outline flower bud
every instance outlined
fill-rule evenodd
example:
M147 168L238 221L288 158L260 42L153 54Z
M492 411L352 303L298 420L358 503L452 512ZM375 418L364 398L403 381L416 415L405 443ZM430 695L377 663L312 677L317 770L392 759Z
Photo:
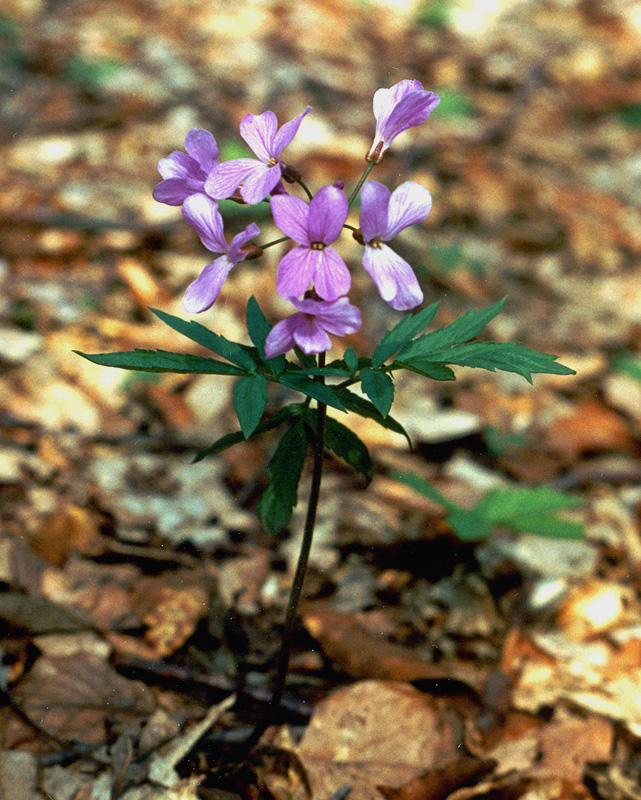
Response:
M302 175L296 168L289 165L282 165L282 179L286 182L291 184L300 182Z
M239 204L243 205L247 204L245 200L242 197L240 193L240 188L237 188L229 198L231 200Z
M364 246L365 244L365 240L361 229L360 228L352 232L352 237L360 244Z

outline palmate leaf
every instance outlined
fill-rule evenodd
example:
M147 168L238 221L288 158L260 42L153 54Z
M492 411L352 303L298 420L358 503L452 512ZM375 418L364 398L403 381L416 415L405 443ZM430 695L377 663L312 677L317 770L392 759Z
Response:
M246 374L245 370L231 364L207 357L159 350L153 351L135 349L137 350L100 354L88 354L78 351L73 351L90 361L99 365L146 372L154 372L214 374L233 376L241 376Z
M239 379L234 386L233 393L233 403L243 434L246 438L250 437L258 425L264 411L267 401L267 380L261 375L254 374L245 376Z
M448 325L443 328L415 339L405 346L397 356L397 360L404 362L410 361L416 357L426 358L432 353L453 345L465 342L477 335L486 325L500 313L505 304L505 298L500 301L484 309L468 311ZM440 359L431 359L437 361Z
M471 342L431 352L427 355L415 355L410 358L404 357L405 364L421 369L427 369L435 363L442 363L481 368L491 371L499 370L519 374L532 384L532 374L551 374L566 375L575 374L575 371L557 362L557 356L537 352L517 343L511 342L500 343L494 342Z
M195 342L203 346L247 371L253 372L256 368L256 361L241 345L231 341L195 321L184 320L152 307L151 311L168 326Z
M372 479L374 466L371 457L367 448L360 438L346 426L331 417L327 417L325 424L325 442L326 446L363 476L369 485ZM308 409L305 416L314 436L317 430L317 409Z
M429 324L436 314L439 306L438 301L412 316L406 316L390 330L386 333L381 341L375 348L371 362L374 368L381 367L385 360L405 346Z
M268 533L277 534L288 525L293 510L297 502L298 487L305 459L307 444L303 420L300 419L293 424L281 439L268 467L269 480L268 485L260 500L257 511Z
M246 438L253 439L285 423L294 419L302 414L304 409L304 405L299 403L286 406L281 409L267 420L256 427L251 435L247 437L240 431L225 435L219 439L210 446L197 454L192 463L196 463L208 457L214 456L234 445L244 441Z
M361 370L360 375L363 390L375 407L384 418L388 416L390 410L394 399L394 384L392 379L387 373L380 370L366 368Z
M347 410L363 417L372 419L385 428L391 430L404 436L407 441L410 448L412 447L410 438L403 426L391 416L384 417L376 407L370 401L351 392L348 389L344 388L337 391L336 394Z

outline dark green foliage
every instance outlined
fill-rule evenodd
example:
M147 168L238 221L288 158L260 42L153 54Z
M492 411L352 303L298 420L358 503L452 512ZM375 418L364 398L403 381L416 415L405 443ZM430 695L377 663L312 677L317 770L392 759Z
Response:
M246 439L254 432L260 421L267 402L267 380L261 375L248 375L239 379L234 386L233 393L233 404L243 433Z
M366 368L361 370L360 374L362 385L362 389L379 412L384 418L388 416L394 397L394 384L392 378L386 373L380 370Z
M73 351L97 365L114 367L124 369L151 372L214 374L233 376L243 375L244 371L233 365L210 358L188 354L162 351L137 350L102 354L86 354L79 351Z
M306 453L307 444L303 419L295 422L283 436L268 466L269 481L258 507L258 513L267 531L273 534L277 534L288 525L293 510L297 502L297 493Z

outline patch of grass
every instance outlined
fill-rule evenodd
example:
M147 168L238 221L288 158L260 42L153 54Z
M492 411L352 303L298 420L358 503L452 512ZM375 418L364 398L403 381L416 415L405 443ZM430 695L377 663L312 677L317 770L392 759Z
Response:
M92 89L100 88L110 81L114 76L126 69L126 65L121 62L109 59L87 59L79 55L74 55L67 60L63 67L63 77L70 81L81 84Z
M618 110L617 115L622 122L629 127L634 128L641 128L641 103L636 103L624 107Z
M477 276L483 276L486 272L483 264L479 259L471 258L464 253L462 247L458 244L454 243L447 245L436 245L430 246L428 250L431 261L436 268L443 273L447 273L457 269L467 270Z

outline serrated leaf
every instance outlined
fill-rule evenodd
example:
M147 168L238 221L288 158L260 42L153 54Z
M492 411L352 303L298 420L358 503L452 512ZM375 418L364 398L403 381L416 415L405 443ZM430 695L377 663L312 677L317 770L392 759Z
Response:
M404 436L411 450L412 445L409 436L403 426L391 416L383 417L376 407L368 400L357 395L345 388L336 391L336 395L343 404L346 409L363 417L372 419L385 428L391 430Z
M368 484L372 481L374 467L371 457L367 448L360 438L346 426L331 417L327 417L325 424L325 441L326 447L333 451L336 455L344 460L365 478ZM317 428L317 409L307 409L306 418L315 434Z
M191 320L184 320L159 310L151 308L152 312L168 326L195 342L205 347L220 356L250 372L255 371L256 363L240 344L235 343L216 333L198 322Z
M477 335L486 325L500 313L506 302L505 298L500 301L484 309L468 311L448 325L443 328L415 339L402 349L398 356L398 360L405 362L415 358L434 360L439 359L429 359L432 353L449 346L465 342Z
M302 419L295 422L283 436L268 466L269 483L258 504L258 513L266 529L272 534L277 534L288 525L293 510L296 505L298 488L306 453L306 439L304 425Z
M453 370L443 364L430 362L420 362L420 366L415 362L411 363L406 363L398 361L394 361L392 365L393 369L403 368L407 370L435 380L444 381L455 380L456 376Z
M472 342L432 352L428 357L417 357L406 360L408 364L422 368L434 362L439 362L486 369L490 371L500 370L521 375L531 383L533 374L547 374L568 375L575 374L575 371L557 362L557 356L537 352L514 342L499 343L495 342Z
M305 375L300 374L300 370L295 372L286 372L278 376L278 382L290 388L300 392L327 405L342 411L346 410L344 406L333 389Z
M92 362L100 365L130 370L149 372L156 372L214 374L233 376L239 376L246 375L245 371L236 366L207 357L159 350L155 351L138 350L101 354L88 354L77 351L73 351Z
M388 374L380 370L375 370L367 368L360 371L360 376L363 390L373 404L383 417L387 417L394 399L394 385L393 381Z
M253 432L248 438L253 439L302 414L305 405L296 403L288 405L281 409L266 421L258 425ZM192 463L196 463L208 457L214 456L234 445L244 441L246 438L241 430L227 435L220 438L209 447L199 452L194 459Z
M254 296L251 296L248 302L246 312L246 322L250 338L257 350L261 359L267 364L275 375L278 375L285 369L287 361L284 354L268 360L265 356L265 341L271 329L270 325L259 306Z
M267 402L267 381L262 375L248 375L239 379L233 387L233 403L243 434L247 438L253 433L260 421Z
M343 355L343 359L349 371L353 374L357 370L358 366L358 357L353 347L349 346L345 351Z
M416 314L407 316L401 320L389 331L384 335L382 340L376 347L372 356L372 364L374 368L381 366L388 358L406 345L430 323L436 314L439 306L438 302L422 310Z

